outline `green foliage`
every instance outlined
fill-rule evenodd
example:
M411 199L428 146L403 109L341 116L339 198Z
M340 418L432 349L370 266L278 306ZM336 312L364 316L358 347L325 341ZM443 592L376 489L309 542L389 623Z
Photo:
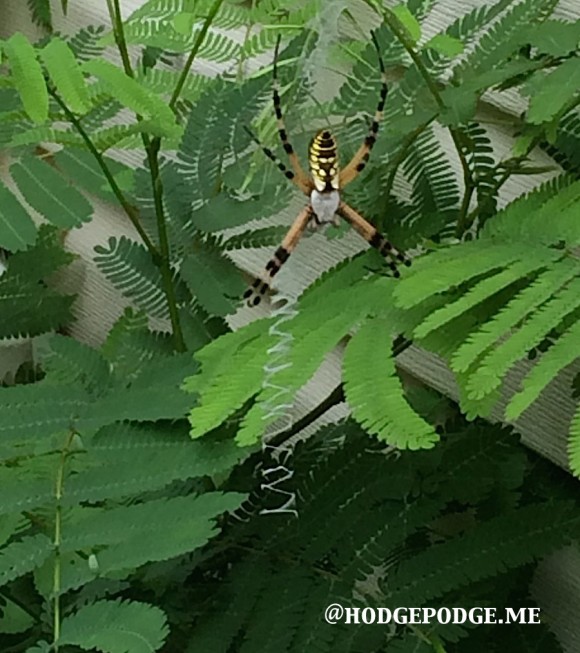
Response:
M78 32L74 34L69 38L68 43L79 61L85 61L91 58L97 57L101 55L104 48L99 42L102 36L104 30L104 26L96 26L91 25L81 28Z
M245 285L235 265L215 248L208 246L184 257L179 271L192 295L196 297L200 305L210 314L222 316L233 313L237 309L238 299L245 289Z
M3 182L0 182L0 228L0 246L12 251L19 251L24 250L29 246L34 244L36 237L36 231L34 223L28 214L26 210L19 202L13 193L5 186Z
M299 390L315 373L326 356L348 334L351 327L369 317L392 290L391 280L382 278L353 280L364 271L364 260L359 260L343 270L343 282L350 276L350 285L339 286L335 275L327 279L302 299L298 313L284 324L284 331L292 343L273 384L267 383L268 375L265 369L269 349L276 345L280 337L271 321L259 321L234 333L225 335L196 355L202 366L200 373L188 380L187 389L191 392L200 392L199 403L191 412L192 436L197 437L213 429L256 394L256 402L245 417L237 437L240 443L251 444L261 437L265 430L276 418L276 412L270 413L268 407L275 401L280 387L293 393ZM382 390L371 407L367 406L365 392L368 368L367 348L373 345L365 340L366 330L362 336L345 359L345 379L348 397L351 391L354 417L387 442L413 448L432 446L436 438L431 427L416 416L406 404L397 377L391 374L382 380ZM392 336L392 329L385 323L384 364L380 374L388 373L393 363L387 342ZM372 374L367 380L376 386L377 380ZM333 316L320 323L320 314Z
M550 74L536 74L530 81L530 88L534 90L530 103L527 119L531 124L539 124L551 121L559 114L563 114L571 103L577 98L580 81L580 60L573 58L565 62Z
M40 230L38 239L35 245L26 251L18 252L9 258L7 271L0 276L0 305L2 314L8 317L0 322L0 338L9 338L38 335L64 326L72 319L71 308L74 297L60 294L43 283L55 272L72 261L73 256L62 251L57 233L54 228L45 227Z
M31 16L34 22L48 31L52 31L52 13L50 4L50 0L26 0L31 13Z
M95 249L96 255L95 262L105 277L140 308L148 312L151 316L162 317L167 317L167 306L162 287L162 279L159 269L155 267L145 247L125 237L109 239L108 248L99 245Z
M32 611L66 600L71 608L61 624L59 643L104 651L159 650L168 633L167 618L159 607L120 598L100 600L98 588L91 602L74 595L86 587L128 578L144 565L175 559L201 548L220 533L215 521L225 512L238 510L245 494L207 489L200 479L225 476L246 454L229 438L193 443L188 436L178 387L192 368L191 358L164 352L166 345L129 313L121 320L100 352L60 335L49 341L43 357L46 376L39 382L0 390L3 417L0 477L4 491L0 511L12 524L0 553L0 580L4 586L34 571L36 589L30 604ZM131 357L131 368L127 367L129 347L139 345L141 360ZM197 491L186 490L193 483Z
M508 60L521 47L526 44L529 30L549 16L558 3L558 0L524 0L523 2L516 4L509 10L487 30L471 53L461 65L458 72L462 76L479 73L490 70L495 66Z
M548 337L552 344L522 381L522 388L506 406L506 419L514 420L531 405L559 372L578 357L574 343L578 329L578 299L580 266L575 252L580 240L576 217L580 200L580 185L564 178L547 185L513 203L487 223L477 241L441 250L419 261L394 291L396 304L405 309L433 305L433 297L440 297L444 301L435 311L425 312L407 327L409 336L447 358L462 387L466 411L487 415L490 405L484 401L499 389L508 371Z
M91 60L83 64L83 71L95 76L100 82L105 90L115 97L121 104L149 120L151 125L155 126L161 134L169 136L175 131L174 117L168 106L157 96L147 91L141 84L130 78L118 67L104 60Z
M72 110L77 113L85 113L90 107L90 101L88 91L81 70L74 53L67 43L58 38L53 38L40 52L41 59L49 75L55 86L56 90Z
M161 610L150 605L134 602L107 601L103 600L81 608L77 613L63 621L60 643L64 645L75 645L85 650L97 649L109 653L124 653L129 650L141 653L160 650L168 631L165 615Z
M145 651L327 651L417 653L487 650L481 629L438 624L419 628L328 625L320 616L330 602L353 607L531 605L527 589L535 561L578 537L577 507L564 479L519 447L505 429L463 420L489 416L512 369L533 357L518 390L505 407L504 420L514 420L537 401L547 385L576 361L580 331L579 206L578 25L549 19L556 0L507 0L474 9L428 40L435 1L411 0L392 11L370 2L389 82L385 118L364 179L348 187L344 198L402 248L418 247L413 267L394 279L375 250L337 263L292 303L269 318L246 323L248 313L235 316L246 281L229 257L231 250L278 245L287 228L262 223L289 205L295 190L252 143L246 125L284 159L271 106L271 69L248 73L259 53L268 61L280 33L279 91L293 145L301 156L314 130L328 124L339 137L343 164L365 138L381 85L376 49L359 28L354 10L344 2L148 0L111 34L91 25L70 37L51 35L36 45L19 33L1 43L5 74L0 79L0 142L11 151L10 178L0 183L0 338L31 337L34 356L0 388L0 630L3 650L49 653L54 650ZM65 335L74 298L57 293L54 274L71 262L58 231L81 227L92 218L94 198L115 205L136 236L110 236L95 248L95 263L106 279L141 312L126 309L97 349ZM439 354L455 374L462 395L459 409L401 371L396 356L412 343ZM514 88L530 100L525 115L513 119L520 138L508 156L497 151L478 109L482 95ZM343 344L342 384L300 422L287 420L295 398ZM568 172L498 211L502 186L512 175L542 173L527 158L537 144ZM514 628L494 631L496 650L560 650L543 625L531 637ZM291 459L288 441L336 402L345 400L352 417L301 442ZM345 75L336 100L319 103L317 82L330 68ZM572 470L580 471L580 412L570 425L569 453ZM38 21L50 28L49 4L28 0ZM209 79L197 59L218 62L225 72ZM132 150L131 166L117 161L120 150ZM115 46L124 65L112 64L107 47ZM259 449L266 433L280 447Z
M226 564L208 599L204 588L205 605L196 620L189 651L199 646L210 652L235 650L320 651L438 650L434 648L417 649L419 642L438 642L454 651L471 651L479 629L431 625L415 627L326 624L321 614L326 606L335 603L352 608L455 605L465 607L488 604L491 586L480 579L494 578L494 606L527 604L528 560L561 545L579 526L573 503L562 499L547 501L534 495L534 481L525 456L507 432L489 427L471 427L446 433L440 446L423 454L405 452L399 457L386 455L353 424L349 423L323 429L294 452L292 486L299 498L299 518L270 515L233 528L229 536L240 544L240 552L231 551L235 563L229 568ZM214 568L211 563L198 572L198 581L211 577ZM513 628L505 626L497 638L511 637ZM231 608L224 614L222 605ZM404 639L409 647L400 647Z
M368 322L357 332L347 346L343 367L343 373L346 399L353 408L353 417L369 432L397 447L414 449L432 447L437 439L432 427L418 416L408 405L402 392L401 383L396 373L395 362L391 352L391 336L388 323L380 318Z
M79 226L84 222L91 221L93 208L90 202L75 188L70 185L56 169L36 157L29 155L23 157L11 167L11 174L26 202L37 211L48 221L56 226L64 229Z
M37 124L44 122L48 116L48 96L41 68L34 48L24 35L16 33L3 43L3 49L7 56L10 65L13 82L20 95L23 107L29 118Z

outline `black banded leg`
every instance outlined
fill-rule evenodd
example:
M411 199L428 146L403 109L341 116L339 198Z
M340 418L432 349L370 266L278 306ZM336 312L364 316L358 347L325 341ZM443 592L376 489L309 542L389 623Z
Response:
M284 150L288 156L291 166L299 185L303 186L308 189L307 195L310 191L309 179L301 166L298 157L288 137L288 133L285 125L282 111L280 93L280 87L277 72L277 65L281 36L279 35L276 42L273 66L273 104L277 122L278 134Z
M247 301L248 306L253 307L259 305L263 297L269 290L271 281L288 259L298 243L312 216L312 210L309 205L303 209L295 220L282 242L272 257L268 262L265 267L263 278L257 278L246 291L243 296Z
M248 127L244 126L245 131L249 134L254 143L256 143L267 157L273 162L286 178L294 184L308 196L310 192L310 188L296 177L295 173L286 166L276 155L270 148L264 146L257 137Z
M340 173L340 187L343 187L355 179L365 167L370 157L371 152L376 142L380 125L382 119L388 91L388 87L385 68L378 43L374 32L371 32L372 41L377 51L382 81L379 100L375 114L368 133L363 143L348 164Z
M397 262L402 263L407 267L411 265L411 261L395 248L379 231L375 229L374 233L368 241L370 246L376 249L386 260L386 262L392 271L394 277L398 278L401 276L397 266Z
M394 247L390 241L386 238L372 225L366 220L362 216L346 203L341 202L338 209L338 214L342 217L374 248L383 256L396 278L400 277L400 273L398 269L398 264L402 264L408 267L411 265L411 261L401 252Z

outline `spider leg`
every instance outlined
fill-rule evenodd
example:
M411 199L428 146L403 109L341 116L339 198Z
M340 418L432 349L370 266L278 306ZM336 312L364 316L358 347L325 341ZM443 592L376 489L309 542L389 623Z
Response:
M286 165L282 162L270 148L264 146L257 137L248 127L244 126L244 130L249 134L251 138L260 148L264 153L278 168L285 176L289 180L301 190L305 195L310 195L311 188L309 184L297 177L293 171L288 169Z
M368 133L363 143L359 148L349 163L340 171L339 180L339 185L342 188L355 179L365 167L377 138L380 122L383 116L383 112L388 91L385 68L378 43L374 32L371 32L372 41L377 51L382 81L379 100L375 114Z
M277 65L279 48L281 39L281 35L278 36L275 48L273 67L273 85L272 89L273 95L273 102L278 128L278 132L283 148L287 154L296 179L300 187L306 187L311 190L310 178L305 172L302 167L292 145L289 140L283 117L280 94L280 86L277 74Z
M312 209L309 204L300 213L297 217L284 238L280 246L266 265L263 275L265 279L258 277L246 291L243 296L250 307L256 306L261 302L262 298L270 288L270 282L279 271L297 245L307 226L313 215Z
M356 211L345 202L341 202L338 208L338 214L342 217L373 247L382 255L387 259L387 263L391 269L395 277L400 277L400 273L397 267L397 262L402 263L407 267L411 265L411 261L403 253L398 250L372 225L366 220Z

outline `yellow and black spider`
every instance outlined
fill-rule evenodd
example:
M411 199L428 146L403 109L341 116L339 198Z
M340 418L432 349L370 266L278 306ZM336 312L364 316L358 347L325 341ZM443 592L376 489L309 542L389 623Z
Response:
M283 119L277 74L277 62L280 37L276 43L273 68L273 103L278 125L278 133L284 149L288 156L292 170L288 169L269 148L263 146L250 130L246 130L255 142L293 184L297 186L310 200L295 220L274 255L265 266L264 275L268 280L257 278L244 294L250 306L257 306L270 286L269 282L277 273L288 259L311 220L317 225L332 223L338 227L337 214L344 219L373 247L385 257L395 277L400 277L396 262L410 266L410 260L393 246L381 233L355 210L341 199L340 193L342 188L355 179L364 168L376 141L388 90L384 64L375 35L371 33L373 42L377 50L382 79L379 102L367 136L349 163L341 170L339 166L336 139L328 129L321 129L311 141L308 152L310 175L305 173L289 140Z

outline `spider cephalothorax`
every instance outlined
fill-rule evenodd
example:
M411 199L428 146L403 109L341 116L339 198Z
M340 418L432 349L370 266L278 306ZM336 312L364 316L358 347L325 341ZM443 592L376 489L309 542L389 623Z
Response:
M341 189L356 178L365 167L377 138L388 90L384 66L375 34L370 34L377 51L382 77L382 82L379 102L368 135L351 160L342 170L339 166L338 149L336 139L328 129L319 130L310 143L308 154L310 175L305 173L291 144L283 121L277 76L277 58L280 38L276 45L273 70L273 103L278 125L278 132L284 149L288 156L292 170L288 169L269 148L263 147L255 136L249 132L253 139L286 176L311 200L297 217L277 250L266 266L264 275L268 280L257 278L244 295L250 305L258 305L270 286L269 282L287 260L311 221L318 225L329 223L339 225L339 216L344 219L373 247L386 257L394 276L399 277L397 262L410 266L410 261L400 252L371 224L340 198Z

